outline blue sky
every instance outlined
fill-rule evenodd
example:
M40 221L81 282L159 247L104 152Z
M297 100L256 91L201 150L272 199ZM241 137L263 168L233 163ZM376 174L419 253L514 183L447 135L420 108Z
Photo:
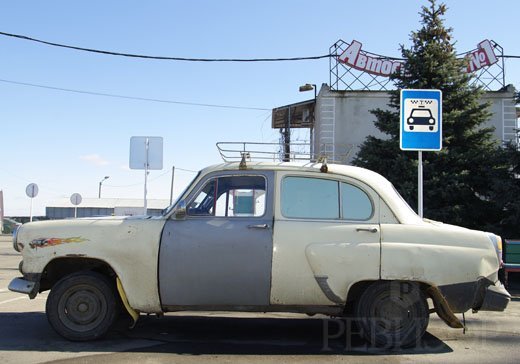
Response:
M143 171L128 169L130 136L162 136L164 140L164 170L150 173L148 198L170 198L170 166L190 170L196 170L221 161L214 144L219 141L251 141L274 142L278 141L278 132L271 129L270 108L312 98L312 92L298 93L298 86L307 83L329 83L329 60L269 63L193 63L135 59L94 54L53 47L0 36L0 79L5 80L96 92L186 102L264 108L269 110L241 110L149 102L64 92L0 82L0 130L1 142L0 187L4 192L5 215L29 215L30 200L25 194L26 184L33 182L39 185L40 193L34 200L34 214L44 214L44 207L56 199L79 193L85 198L97 197L99 181L106 175L111 177L103 185L103 197L143 198ZM120 52L166 56L219 58L295 57L327 54L330 46L339 39L360 41L366 51L399 57L399 44L409 45L410 32L420 28L418 11L426 1L259 1L45 1L28 1L0 2L0 31L24 35L53 42ZM447 0L448 9L445 24L454 28L453 34L458 52L472 50L483 39L492 39L504 48L505 54L520 55L516 26L520 5L517 0L489 1ZM520 89L520 60L506 60L506 82ZM193 176L193 172L177 170L175 190L177 194Z

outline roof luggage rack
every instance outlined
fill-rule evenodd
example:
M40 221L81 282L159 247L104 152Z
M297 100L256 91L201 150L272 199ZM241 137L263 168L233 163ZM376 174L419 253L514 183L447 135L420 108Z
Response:
M331 163L346 164L348 157L353 146L345 146L340 148L324 144L320 145L320 154L311 153L311 143L289 143L291 144L277 143L245 142L217 142L216 146L224 162L233 162L240 161L240 168L246 168L246 163L252 161L272 161L274 162L283 161L287 162L292 161L303 161L326 164ZM336 149L341 149L344 153L338 154Z
M277 161L312 161L309 143L290 143L288 148L286 149L291 151L287 153L285 150L287 146L282 143L239 142L219 142L215 144L222 158L225 162L229 162L245 160L250 161L254 160Z
M354 146L351 144L345 144L335 145L328 143L322 143L319 147L319 153L315 153L311 152L311 143L270 143L248 142L217 142L217 148L224 162L235 162L240 161L245 158L247 161L260 160L278 162L303 161L314 162L321 162L325 157L331 163L346 164L349 156Z

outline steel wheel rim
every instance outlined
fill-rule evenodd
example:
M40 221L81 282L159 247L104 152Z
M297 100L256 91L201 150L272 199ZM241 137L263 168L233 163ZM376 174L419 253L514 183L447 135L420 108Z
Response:
M61 297L58 303L58 313L60 320L67 328L77 332L85 332L94 329L102 323L108 312L108 308L106 300L102 292L95 287L88 285L80 285L68 289Z
M381 297L380 304L374 308L374 318L377 320L376 325L380 328L388 332L395 332L406 331L414 324L410 322L411 316L412 316L410 308L412 306L408 300L391 296Z

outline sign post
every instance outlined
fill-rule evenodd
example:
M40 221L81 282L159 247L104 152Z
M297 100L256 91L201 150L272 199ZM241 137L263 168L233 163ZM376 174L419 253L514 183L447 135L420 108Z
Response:
M3 233L3 227L4 213L3 196L3 192L4 191L0 190L0 233Z
M37 184L33 183L30 183L26 188L26 195L31 199L30 210L30 222L32 222L33 218L32 210L33 206L33 198L36 197L39 191Z
M422 151L418 151L418 213L421 218L423 218L423 168Z
M423 217L423 151L438 151L442 149L442 94L440 90L426 90L404 89L401 92L400 123L400 149L406 151L418 151L418 213L421 218Z
M74 218L77 218L77 207L82 201L82 197L79 193L75 193L71 195L70 199L71 203L74 205Z
M143 137L135 136L130 138L130 169L143 169L145 174L144 189L144 215L147 215L147 177L149 173L149 170L162 170L163 166L163 137Z

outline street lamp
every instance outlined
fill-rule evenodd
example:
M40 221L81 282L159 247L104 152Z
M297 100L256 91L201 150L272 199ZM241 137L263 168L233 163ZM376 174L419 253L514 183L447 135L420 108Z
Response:
M306 83L306 84L299 87L299 91L302 92L310 91L314 90L314 105L312 119L312 123L310 129L310 159L312 160L314 156L314 126L316 118L315 119L316 111L315 113L316 108L317 98L317 88L316 84L312 84Z
M314 90L315 92L315 99L316 97L316 86L315 84L311 84L307 83L307 84L300 86L299 89L300 92L310 91Z
M109 176L105 176L99 183L98 199L99 198L101 198L101 191L102 183L109 178Z

